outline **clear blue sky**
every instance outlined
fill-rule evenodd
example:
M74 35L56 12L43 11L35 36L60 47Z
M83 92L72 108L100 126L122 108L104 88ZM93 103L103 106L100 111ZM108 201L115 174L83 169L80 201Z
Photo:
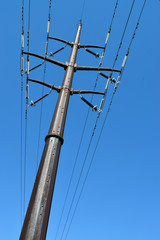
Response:
M153 0L147 2L134 40L123 76L115 97L96 152L92 167L67 239L71 240L76 239L91 240L160 240L160 234L160 123L159 93L160 89L159 71L160 41L160 1ZM21 1L9 1L1 2L0 26L1 32L0 44L1 54L0 62L1 70L1 113L0 124L1 128L0 141L0 152L1 168L0 181L1 191L0 206L1 211L0 218L0 239L7 240L15 240L19 238L21 227L20 178L20 83ZM54 240L68 184L78 147L88 107L80 100L79 96L71 96L64 137L64 143L61 153L47 236L47 240ZM82 31L80 42L82 43L103 45L107 34L116 1L101 0L97 1L86 0L84 11ZM81 14L83 1L53 1L52 6L50 35L73 41ZM26 197L25 202L27 207L36 174L37 147L40 110L40 103L34 108L29 108L28 116L27 159L26 178ZM30 51L43 55L45 50L46 33L49 1L31 1ZM120 0L105 55L103 66L108 67L112 66L119 43L132 1ZM61 235L78 174L82 165L97 113L90 112L89 118L71 190L57 240L59 240ZM57 93L53 92L43 103L42 127L39 156L39 161L44 145L44 138L47 133L57 98ZM136 0L117 63L115 68L120 68L136 23L143 1ZM74 89L93 89L97 73L79 72L74 75L73 85ZM64 73L63 69L48 63L47 67L46 82L60 86ZM89 154L85 171L91 159L113 88L112 84L109 91L106 101ZM100 60L80 49L77 60L78 65L98 66ZM32 83L30 87L30 100L35 100L41 96L41 88ZM54 59L67 62L71 48L67 47L64 51L58 54ZM64 45L53 41L49 41L49 51L53 52ZM43 68L31 73L31 77L42 80ZM106 83L101 76L98 83L97 90L103 91ZM27 20L28 2L25 0L25 34L27 30ZM93 103L99 106L102 97L95 97ZM39 60L31 58L31 66L35 65ZM25 50L27 49L25 35ZM85 97L90 100L90 95Z

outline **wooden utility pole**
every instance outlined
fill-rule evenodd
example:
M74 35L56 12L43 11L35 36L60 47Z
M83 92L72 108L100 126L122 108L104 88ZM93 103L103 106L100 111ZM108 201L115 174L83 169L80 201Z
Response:
M95 71L99 70L104 71L111 71L120 72L120 70L112 69L108 68L86 67L76 65L76 60L78 48L90 47L99 48L103 48L103 47L92 45L80 45L79 42L82 25L80 21L77 31L74 43L71 43L62 39L54 38L53 39L63 42L71 46L72 49L68 63L62 63L50 58L38 55L33 53L23 52L23 53L40 58L65 68L65 74L63 82L60 88L37 80L29 79L27 80L42 84L55 90L59 93L59 95L54 113L48 134L45 139L45 145L41 160L32 192L29 204L23 225L20 237L20 240L44 240L46 237L48 223L51 205L53 192L54 188L57 170L61 146L63 143L63 137L64 129L68 106L70 95L74 94L83 93L92 93L105 95L101 92L86 91L88 90L78 91L71 89L73 75L76 70L91 70Z

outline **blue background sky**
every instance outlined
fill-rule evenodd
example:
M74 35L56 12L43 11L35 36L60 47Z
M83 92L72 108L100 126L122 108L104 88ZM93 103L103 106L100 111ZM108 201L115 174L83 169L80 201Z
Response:
M122 80L118 89L98 147L86 185L67 239L120 240L160 240L160 161L160 125L159 93L160 85L159 77L160 35L159 25L160 21L160 2L157 0L147 1L136 37L133 43ZM1 129L0 146L1 172L0 176L1 190L0 206L1 211L0 218L0 239L13 240L19 238L21 229L20 172L20 80L21 10L21 1L9 1L1 3L0 25L1 33L0 43L1 55L0 61L1 71L1 114L0 123ZM47 240L55 239L56 232L66 192L77 151L88 108L76 95L71 97L64 136L64 144L62 148L52 206L47 236ZM80 42L83 43L104 45L105 40L115 5L115 1L100 0L96 1L86 0L84 11L82 31ZM50 35L73 41L81 14L83 1L54 1L52 5ZM36 174L37 149L40 109L40 103L34 108L29 108L28 115L27 160L26 175L26 197L25 202L27 207ZM43 55L45 50L46 33L48 13L48 1L31 1L30 51ZM120 0L117 10L105 56L103 66L111 67L115 56L132 1ZM96 117L96 113L90 112L89 119L79 157L73 184L67 203L58 237L60 239L69 206L79 172L83 162ZM42 128L40 144L39 160L44 146L44 138L47 133L57 98L57 93L53 92L50 96L44 100L43 105ZM120 68L141 9L143 1L136 1L119 56L116 68ZM97 73L77 72L74 76L73 87L77 89L93 89ZM64 70L57 66L47 63L46 81L59 86L63 80ZM84 175L91 158L109 102L109 98L114 86L110 84L110 89L88 157ZM100 60L81 49L76 60L79 65L98 66ZM30 100L35 100L41 96L41 87L30 83ZM69 58L70 47L68 47L63 51L54 58L64 62ZM54 51L64 45L54 41L49 41L49 51ZM31 77L42 80L43 67L30 74ZM97 89L103 91L106 81L100 76ZM25 33L27 30L27 18L28 4L25 0ZM33 66L41 61L31 57L30 65ZM95 97L93 101L99 106L102 97ZM27 49L25 35L25 50ZM90 100L90 95L85 97Z

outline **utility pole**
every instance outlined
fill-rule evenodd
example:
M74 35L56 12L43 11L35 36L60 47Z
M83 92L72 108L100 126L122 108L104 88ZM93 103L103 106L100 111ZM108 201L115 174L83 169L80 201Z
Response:
M64 79L61 88L36 80L30 79L27 80L42 84L55 90L59 93L59 95L54 113L48 134L45 139L45 145L41 160L32 192L29 204L23 225L20 237L20 240L44 240L46 237L48 223L51 205L53 192L54 188L57 170L61 146L63 143L63 135L68 106L70 95L74 94L83 93L94 93L91 91L74 91L71 87L72 83L73 75L76 70L92 70L111 71L120 72L120 70L113 69L107 68L85 67L77 67L76 62L77 52L79 48L89 47L102 48L102 47L91 45L80 45L79 42L82 25L80 21L77 31L74 43L71 43L61 39L52 38L59 41L64 42L72 47L72 50L70 55L69 62L65 64L49 58L32 53L23 52L24 54L28 54L45 60L53 63L62 67L64 67L65 71ZM100 92L93 92L95 93L104 95L104 93Z

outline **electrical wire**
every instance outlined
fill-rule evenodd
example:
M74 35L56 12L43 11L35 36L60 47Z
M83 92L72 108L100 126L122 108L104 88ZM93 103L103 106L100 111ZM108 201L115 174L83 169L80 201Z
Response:
M121 48L123 41L127 28L131 15L131 13L132 13L135 1L136 0L133 0L128 16L124 29L122 35L119 46L117 51L116 56L113 63L112 68L114 68L119 55L119 52ZM104 105L106 97L108 90L109 85L111 80L111 77L109 78L108 79L105 89L104 96L102 98L99 109L99 115L102 111L102 109ZM111 76L112 76L113 71L112 73L111 71L110 77Z
M91 168L96 151L102 134L103 132L104 127L109 113L111 108L114 97L117 90L117 88L115 88L112 95L109 105L109 106L106 113L101 129L93 152L92 157L87 170L86 175L83 182L78 199L76 203L75 208L72 215L71 220L69 224L69 226L66 234L65 239L66 240L74 217L80 200L81 198L82 193L88 177L89 172ZM146 0L145 0L142 7L137 23L132 37L129 46L128 51L127 51L129 55L129 51L130 49L134 38L139 25L142 14L146 3ZM123 70L121 73L121 77L122 77L124 70L124 69L126 65L124 65ZM88 153L88 148L86 155L87 157ZM97 122L97 120L95 125L96 127ZM90 147L90 142L89 145ZM95 131L95 128L94 129ZM92 140L92 137L91 138Z
M21 65L20 69L21 73L21 119L20 132L21 130L20 139L20 211L21 227L22 225L22 217L23 213L22 198L22 191L23 193L22 186L22 180L23 182L22 173L23 169L22 171L23 154L22 156L23 150L22 151L23 141L23 80L24 62L23 57L24 41L24 0L22 0L22 24L21 41Z
M99 67L103 66L102 65L104 56L108 42L110 34L112 29L113 21L115 17L116 12L118 5L118 0L117 0L115 5L114 10L111 21L107 35L105 43L103 52L102 53L101 60L99 64ZM95 92L95 88L96 89L99 77L99 72L98 72L95 83L93 91L94 90ZM92 94L91 102L92 102L94 94L93 96Z
M146 4L146 0L144 0L144 2L139 16L135 29L131 40L128 48L128 53L130 49L135 36L137 30L140 22L140 20L142 16L142 14L144 10L144 8Z
M24 192L23 207L24 205L23 210L23 216L24 214L23 219L25 215L25 202L26 186L26 170L27 154L27 121L28 105L28 100L29 96L28 95L28 86L29 70L29 54L27 56L27 71L26 88L26 102L25 119L25 147L24 164ZM28 5L28 24L27 41L27 47L29 53L29 49L30 32L30 9L31 3L30 5L30 0L29 0Z
M43 100L42 98L41 103L40 111L39 124L38 136L37 151L36 167L36 171L37 173L39 159L39 155L40 141L41 133L42 121L43 105ZM50 28L51 14L52 0L50 0L49 3L49 10L48 19L47 34L46 47L45 52L45 56L47 56L48 50L48 43ZM43 82L45 82L46 70L46 61L44 61L44 67L43 78ZM44 86L42 86L42 92L41 94L43 97L44 93Z
M72 181L74 173L78 158L82 142L84 135L88 120L90 109L89 107L88 110L85 121L80 141L78 148L78 149L74 163L73 169L72 170L71 177L69 183L69 187L68 185L67 191L64 202L58 225L58 228L57 228L55 240L57 239L58 232L59 230L63 215L66 204L66 203L68 196ZM104 56L108 41L109 37L112 27L113 22L115 15L118 4L118 0L117 0L115 5L114 10L111 21L108 32L105 43L104 48L101 59L99 65L99 67L101 67L103 62ZM78 192L77 191L81 177L86 161L87 158L86 158L81 169L81 170L78 181L76 186L76 190L74 191ZM61 237L61 239L62 239L66 226L70 212L72 205L71 203L70 208L70 210L69 210L65 226L64 227ZM99 74L98 72L94 87L94 91L95 90L97 85ZM92 93L91 101L92 103L93 98L93 94ZM73 203L75 197L75 193L72 200ZM93 138L94 133L93 132L92 138ZM92 141L92 140L91 138L90 145ZM88 151L89 153L89 148ZM87 154L88 156L88 153Z
M82 22L82 20L84 13L85 4L86 0L83 0L83 4L82 8L80 21Z
M117 52L114 62L112 68L114 68L116 62L118 57L119 53L120 50L122 45L123 39L125 35L127 28L131 15L132 11L133 11L133 7L135 2L135 0L133 0L130 10L126 23L124 29L120 42Z

